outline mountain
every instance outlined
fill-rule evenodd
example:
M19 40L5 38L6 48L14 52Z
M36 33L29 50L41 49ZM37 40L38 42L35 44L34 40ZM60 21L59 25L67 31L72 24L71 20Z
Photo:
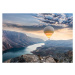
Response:
M3 51L9 49L14 48L18 48L25 47L29 45L37 43L44 42L43 40L38 38L34 38L30 37L25 34L17 32L11 31L9 31L3 30L3 37L2 35L3 43Z
M73 45L73 40L72 39L70 40L49 40L45 41L45 46L49 46L60 47L72 47Z

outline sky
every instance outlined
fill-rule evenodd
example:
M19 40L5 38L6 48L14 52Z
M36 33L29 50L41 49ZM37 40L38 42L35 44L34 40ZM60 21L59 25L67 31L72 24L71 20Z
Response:
M66 40L73 39L73 14L71 13L3 13L3 30L6 30L20 32L26 34L26 35L31 37L40 38L44 40L47 40L48 39L44 33L44 28L47 26L52 26L54 28L54 32L50 39L53 40Z

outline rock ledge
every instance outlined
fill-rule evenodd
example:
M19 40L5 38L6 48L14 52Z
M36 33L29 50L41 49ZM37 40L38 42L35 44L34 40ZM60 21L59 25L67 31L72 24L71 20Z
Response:
M56 61L50 56L43 56L37 55L39 56L32 54L24 54L26 55L22 55L18 57L10 59L4 62L5 63L56 63Z

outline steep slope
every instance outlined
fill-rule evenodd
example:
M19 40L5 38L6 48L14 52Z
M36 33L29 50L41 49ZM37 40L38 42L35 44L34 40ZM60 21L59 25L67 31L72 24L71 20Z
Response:
M12 31L7 31L3 30L3 37L2 35L3 43L3 51L9 49L14 48L18 48L25 47L32 44L41 42L45 42L41 39L28 37L26 34L25 34Z

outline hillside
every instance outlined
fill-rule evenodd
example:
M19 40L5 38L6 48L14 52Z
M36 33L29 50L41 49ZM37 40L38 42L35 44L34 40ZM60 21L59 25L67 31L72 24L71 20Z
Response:
M3 37L2 35L3 42L2 40L3 46L3 51L9 49L14 48L18 48L25 47L29 45L37 43L44 42L42 39L29 37L25 34L17 32L11 31L7 31L3 30Z

